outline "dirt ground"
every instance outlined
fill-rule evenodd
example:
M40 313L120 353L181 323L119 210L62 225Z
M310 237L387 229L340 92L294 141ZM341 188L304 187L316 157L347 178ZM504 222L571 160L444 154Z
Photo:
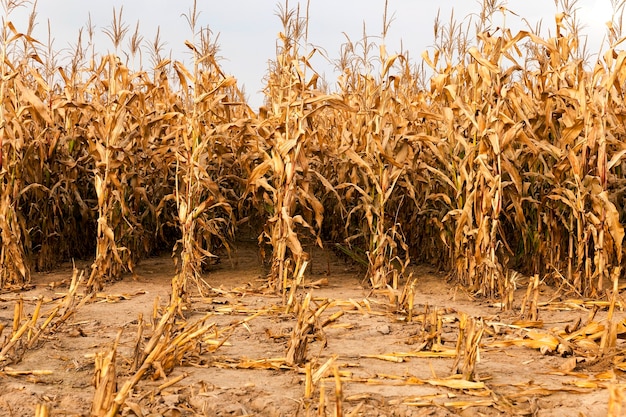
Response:
M555 289L542 287L540 304L538 322L532 326L516 325L526 287L518 289L513 311L504 311L494 300L476 299L435 271L422 267L412 270L417 282L411 317L397 302L399 291L370 291L361 281L359 269L327 252L314 254L314 262L305 282L318 284L299 290L298 303L310 291L314 307L330 302L320 319L325 324L310 335L306 356L315 378L311 395L305 396L306 366L288 366L284 359L296 320L294 312L286 312L282 298L263 290L263 271L255 246L242 245L231 262L226 260L204 278L215 289L205 297L195 296L185 319L215 323L215 329L233 329L219 335L230 335L221 346L200 344L196 353L189 355L165 378L143 378L122 408L122 415L153 416L316 416L325 411L326 415L365 416L488 416L504 415L551 416L607 416L610 390L625 382L620 354L602 358L597 353L598 339L583 329L590 323L602 324L607 308L579 300L551 299ZM94 394L95 354L109 352L119 331L123 329L117 355L118 387L132 375L129 371L136 342L140 313L145 324L144 341L148 339L155 305L166 306L175 270L171 257L143 260L134 275L109 285L53 333L48 334L24 354L21 361L8 365L0 375L0 416L34 416L36 404L46 404L52 416L89 416ZM52 273L34 275L31 289L0 294L0 342L11 336L15 302L22 297L26 314L31 314L41 296L44 310L67 292L73 266L65 265ZM459 320L463 313L480 320L484 328L474 386L455 388L453 370L455 358L449 354L459 339ZM566 352L533 345L531 341L547 334L566 334L574 349ZM435 344L428 342L427 317L437 317L441 325ZM585 337L576 339L573 335L578 328ZM618 338L617 352L623 352L622 339ZM615 313L623 320L623 310Z

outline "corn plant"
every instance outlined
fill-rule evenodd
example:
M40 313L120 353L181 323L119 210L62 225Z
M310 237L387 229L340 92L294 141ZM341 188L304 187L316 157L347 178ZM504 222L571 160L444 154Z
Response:
M188 128L180 132L177 154L177 177L176 200L178 208L178 219L181 230L181 275L185 278L192 278L199 284L203 260L218 257L212 252L217 245L214 240L218 239L223 247L229 248L228 238L233 234L232 210L230 205L222 195L218 180L209 162L213 155L214 138L215 132L213 125L228 122L228 110L221 104L229 95L228 88L234 86L235 80L224 75L216 64L214 46L207 37L203 37L200 50L190 43L194 56L195 64L193 75L178 62L175 67L182 85L187 86L187 79L192 83L193 95L188 101L191 108L187 114ZM203 36L208 36L208 30L203 32Z
M315 226L321 227L324 208L312 191L309 168L310 122L315 114L331 102L339 102L337 97L328 96L314 90L316 75L310 80L305 79L309 56L300 56L299 45L306 33L306 19L301 18L298 10L290 10L287 4L278 10L283 28L281 35L281 44L277 49L276 61L271 66L266 89L268 104L266 119L260 121L261 126L267 124L269 137L265 139L267 147L262 153L263 161L253 169L248 180L248 192L263 189L261 206L267 211L268 218L263 232L259 239L272 247L270 281L272 287L284 291L292 272L298 271L308 256L303 248L300 230L308 231L316 237ZM310 224L303 215L296 213L298 207L308 210L316 225Z
M348 213L346 217L346 241L350 244L362 244L367 265L367 278L373 287L380 288L392 283L397 288L398 279L410 262L409 251L399 214L416 208L417 201L413 184L408 176L418 175L412 166L414 154L406 128L410 125L400 116L406 113L405 103L401 101L411 84L402 81L402 73L409 73L406 57L401 54L388 54L383 41L377 59L380 63L380 75L374 75L369 55L372 46L364 32L364 38L359 44L364 56L353 60L345 57L339 64L345 77L341 86L347 102L359 112L346 111L343 115L339 133L342 141L337 152L344 157L337 159L336 163L342 165L344 183L335 185L337 190L344 190ZM401 71L398 75L392 72L398 63ZM348 41L347 51L352 51L356 48ZM386 16L383 21L385 34L388 27Z
M2 245L0 252L0 287L22 284L30 280L30 271L24 251L24 224L20 219L17 207L19 196L23 191L22 171L24 156L24 149L31 135L37 134L38 123L53 124L41 99L20 80L20 73L26 70L28 59L24 57L19 65L12 65L10 60L19 57L17 48L19 40L23 40L29 51L33 46L33 39L26 34L20 33L9 19L11 14L16 8L26 6L28 1L2 1L3 12L1 33L0 74L0 98L2 102L0 113L0 238ZM31 123L22 123L18 114L24 114Z

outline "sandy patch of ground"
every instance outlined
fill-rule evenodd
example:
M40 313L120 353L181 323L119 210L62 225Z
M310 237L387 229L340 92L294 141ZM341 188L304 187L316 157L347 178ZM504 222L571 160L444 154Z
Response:
M446 282L443 276L425 267L413 271L417 278L412 317L408 322L406 309L394 302L400 294L389 291L374 292L362 285L359 271L330 253L318 254L306 282L325 280L322 286L299 290L298 303L310 291L312 308L329 302L320 319L321 324L335 314L343 314L310 333L306 356L313 374L325 363L331 366L315 380L310 398L305 397L306 367L288 367L284 361L297 315L286 311L281 297L262 291L263 273L255 248L245 246L239 250L232 266L228 261L204 277L216 290L206 297L194 297L187 321L203 319L217 330L230 329L216 339L228 341L215 350L199 343L197 351L189 355L165 378L143 378L122 409L122 415L159 416L235 416L250 415L267 416L320 415L323 406L327 415L335 415L338 397L343 415L384 416L524 415L533 416L606 416L609 399L609 386L625 383L618 355L600 361L591 353L581 357L581 346L575 345L574 356L529 347L527 342L507 345L506 340L529 340L529 332L555 334L580 320L579 330L589 323L602 323L603 308L594 315L592 305L557 302L540 307L539 318L544 324L535 329L521 329L511 325L519 318L519 308L506 312L490 301L472 299L460 288ZM0 375L0 416L33 416L37 404L46 404L52 416L89 416L94 394L94 354L110 350L119 331L123 329L117 355L118 389L129 377L141 313L145 326L143 343L151 336L153 308L167 304L174 267L170 257L144 260L133 276L108 285L103 292L82 307L54 333L43 336L17 363L8 364ZM459 334L459 320L463 313L482 321L484 330L476 373L481 386L457 389L447 386L455 359L435 352L429 357L418 352L435 351L439 341L443 349L455 349ZM32 289L0 294L0 326L5 325L0 342L10 339L15 302L22 297L26 314L31 314L39 297L45 297L44 310L67 291L72 272L68 264L53 273L35 275ZM429 341L428 317L438 317L441 322L436 339ZM525 289L519 289L516 300L522 300ZM553 294L551 289L544 289L543 299ZM624 348L618 339L617 353Z

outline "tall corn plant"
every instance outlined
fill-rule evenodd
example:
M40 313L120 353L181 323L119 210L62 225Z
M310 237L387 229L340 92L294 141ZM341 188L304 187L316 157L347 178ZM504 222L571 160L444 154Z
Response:
M502 229L501 218L506 187L513 188L512 198L515 202L518 183L509 180L519 177L510 161L515 155L511 146L519 130L514 119L501 117L506 111L504 102L498 94L503 85L509 81L516 68L514 59L508 72L500 68L502 57L511 57L509 49L516 43L506 44L506 37L511 35L504 29L504 36L494 38L482 30L496 5L485 1L477 31L477 46L470 47L467 32L452 19L448 26L441 27L438 20L435 25L435 36L438 40L438 46L432 59L428 53L423 54L424 61L435 71L427 98L418 101L419 113L425 115L424 120L415 137L420 153L419 167L426 170L425 175L431 178L431 184L421 187L423 211L434 215L434 224L440 227L440 237L448 248L447 256L442 260L444 264L450 262L454 274L473 290L492 296L500 292L504 270L501 259L508 249ZM439 62L442 57L445 62L440 67Z
M84 115L74 93L74 87L68 79L64 70L59 69L60 81L66 82L64 94L60 94L60 89L53 87L56 82L57 66L57 57L50 40L45 48L30 35L35 24L33 9L26 34L18 33L11 23L7 25L13 33L11 51L3 62L13 70L13 76L2 80L10 81L16 93L10 94L11 100L20 100L12 104L5 100L3 116L10 120L11 132L7 137L20 138L10 143L19 146L19 152L10 152L12 156L20 157L11 170L11 176L17 180L12 182L19 185L14 191L15 216L18 220L21 230L21 246L30 266L40 270L45 270L70 257L85 257L89 246L91 226L87 223L91 220L91 211L84 201L88 198L89 169L90 159L77 143L82 142L76 128ZM17 262L9 269L21 264ZM8 192L8 187L2 189Z
M261 120L259 124L268 126L267 148L262 151L263 161L253 169L248 180L248 192L262 190L261 197L264 201L259 202L269 217L259 241L270 245L272 249L269 279L271 287L284 291L292 273L306 267L308 255L303 248L299 230L305 230L316 236L314 225L309 224L301 214L297 214L298 207L311 210L316 226L320 227L323 217L323 207L313 192L309 168L309 147L310 143L309 120L318 111L331 103L338 106L342 101L313 89L315 76L310 80L305 79L309 56L300 55L299 44L306 36L306 19L301 18L298 10L290 10L287 5L278 9L283 29L280 35L280 44L277 48L277 56L270 69L267 82L266 93L268 108L265 120Z
M158 238L158 218L164 214L162 203L171 188L167 185L173 180L167 167L171 161L167 156L170 142L177 130L170 127L170 123L179 119L177 114L168 111L167 106L178 107L178 99L172 94L164 70L170 61L156 63L154 81L143 71L134 72L123 64L115 53L102 58L98 67L92 65L87 87L82 88L92 96L89 107L93 115L87 131L90 154L95 164L93 177L97 203L97 222L96 253L89 282L90 287L99 288L104 280L117 277L124 271L132 271L136 262L144 255L151 253ZM104 31L112 39L116 53L128 29L122 22L121 9L118 15L114 14L112 25ZM163 184L156 184L154 178L155 173L165 173Z
M24 165L24 150L36 132L36 126L42 121L51 124L51 120L41 99L21 81L21 73L25 71L28 59L24 59L20 66L11 65L11 59L16 57L17 41L21 39L31 46L35 41L27 35L20 33L10 21L10 14L17 8L30 4L25 1L3 0L2 4L3 10L1 34L0 69L0 99L2 103L0 111L0 240L2 244L0 251L0 288L10 285L20 285L30 280L30 271L24 251L23 226L20 221L17 206L18 199L23 190L22 173ZM29 119L30 123L24 123L23 117Z
M129 119L128 108L136 97L132 91L124 88L127 74L127 69L121 65L115 55L109 55L103 58L96 74L104 77L101 85L97 85L99 96L94 97L102 101L92 103L92 109L97 116L91 121L92 125L89 131L90 152L95 161L94 184L97 197L98 216L97 220L96 253L88 285L93 288L100 288L105 280L118 277L122 271L133 268L128 247L118 245L120 239L115 234L115 226L129 214L125 199L125 184L121 183L127 153L132 152L133 137L129 131Z
M186 43L192 52L194 65L193 72L188 71L179 61L174 64L184 96L184 106L183 125L178 134L176 152L176 200L181 238L179 242L181 262L175 289L181 297L185 295L189 278L201 289L202 264L216 258L215 249L220 245L229 250L229 243L233 235L234 227L231 207L223 195L219 183L217 164L215 158L219 159L221 150L216 145L216 126L229 123L234 115L225 103L231 101L236 92L236 79L224 75L216 60L217 47L208 28L197 29L198 14L195 4L186 17L194 36L200 37L197 46L194 41Z
M545 110L545 115L531 122L536 129L534 137L545 138L534 142L543 151L537 171L542 172L543 188L548 190L541 201L545 201L546 212L539 210L537 230L544 230L545 244L540 246L539 254L552 269L565 271L565 280L569 289L585 295L597 296L605 292L607 281L618 275L622 257L623 228L620 222L620 214L609 192L610 182L616 179L609 170L620 163L623 156L623 146L616 136L622 131L614 109L620 107L619 90L616 81L622 72L623 61L611 47L604 56L604 65L599 61L592 72L584 71L578 52L578 35L576 25L563 16L575 14L567 8L564 14L557 15L557 36L546 43L547 54L535 54L539 68L547 73L542 84L530 84L537 95L542 94L548 99L539 103Z
M512 253L506 234L507 226L512 223L524 230L525 217L521 205L524 190L516 162L519 157L520 134L525 118L522 114L511 113L512 97L505 94L521 70L516 60L521 54L517 43L525 34L519 34L515 37L504 27L499 35L490 35L485 27L499 4L484 1L476 36L477 46L470 46L465 35L461 37L466 42L454 43L450 35L465 33L453 20L445 30L434 56L424 55L425 62L437 73L431 78L430 99L431 107L422 103L423 112L435 128L425 128L418 136L421 143L426 144L434 165L428 168L438 186L431 191L437 199L427 198L424 203L436 213L446 213L438 222L442 228L441 237L449 249L448 256L452 263L453 273L470 288L487 296L493 296L502 292L508 260ZM446 60L443 66L438 66L440 56ZM436 131L446 140L442 142L437 139ZM436 22L435 32L441 29ZM441 205L443 210L434 208Z
M457 184L462 184L463 191L458 200L460 211L456 212L455 238L453 243L456 247L455 271L459 278L472 288L491 296L498 293L503 271L498 252L503 242L500 226L503 197L503 156L503 146L515 136L516 125L500 118L502 101L493 97L501 71L499 66L500 52L497 44L503 39L493 42L486 42L482 52L477 48L472 48L468 51L471 56L465 66L459 67L454 105L463 129L462 136L457 134L455 139L465 150L456 179ZM448 123L455 123L448 118Z
M399 215L416 208L415 191L412 182L408 180L408 172L412 170L410 134L406 129L408 125L405 119L409 104L401 100L406 94L405 88L408 84L402 81L402 74L408 74L406 58L401 54L388 55L384 43L384 36L388 28L385 5L383 40L378 57L380 72L375 74L374 66L369 57L371 45L366 34L359 44L363 52L362 57L346 57L339 62L343 75L341 89L346 101L360 111L356 112L346 111L342 114L339 135L341 140L336 163L343 166L345 183L336 186L345 196L348 213L346 220L347 242L354 247L362 246L367 267L367 279L374 288L382 288L393 282L395 286L409 262L409 252ZM348 41L345 51L354 51L354 46ZM393 72L396 67L401 68L399 73Z

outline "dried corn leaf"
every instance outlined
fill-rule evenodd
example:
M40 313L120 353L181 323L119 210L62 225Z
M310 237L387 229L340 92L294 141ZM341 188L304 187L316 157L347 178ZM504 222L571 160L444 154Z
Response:
M360 355L361 358L368 358L377 359L385 361L400 363L404 361L403 357L392 354L370 354L366 354L364 355Z
M432 350L425 350L413 352L402 352L392 353L391 355L399 357L429 358L452 358L458 356L455 348L434 347Z
M511 326L514 326L520 328L543 328L544 324L544 322L540 320L538 321L520 320L516 320L511 323Z
M28 375L39 376L45 376L54 374L54 372L50 370L15 370L9 367L5 367L0 373L9 376L24 376Z
M573 380L571 381L567 381L562 384L566 385L570 385L579 388L596 389L600 386L597 382L581 380Z
M493 400L473 400L471 401L460 401L444 402L444 407L457 408L463 410L473 407L490 407L495 405L497 403Z
M436 386L441 386L449 388L462 390L466 389L470 389L477 390L486 388L484 382L480 382L470 381L462 379L429 379L424 381L425 383Z

